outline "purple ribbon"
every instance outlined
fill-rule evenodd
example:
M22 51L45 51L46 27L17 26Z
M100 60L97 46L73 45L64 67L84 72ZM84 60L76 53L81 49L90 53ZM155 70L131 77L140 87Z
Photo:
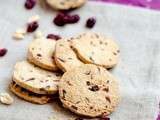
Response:
M148 8L160 10L160 0L96 0L99 1L107 2L116 3L128 5L136 6Z

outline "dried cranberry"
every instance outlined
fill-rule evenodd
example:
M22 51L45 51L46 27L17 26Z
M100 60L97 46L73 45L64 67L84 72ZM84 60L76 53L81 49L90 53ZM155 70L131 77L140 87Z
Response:
M5 48L1 48L0 51L0 57L2 57L7 53L7 49Z
M98 85L94 85L90 87L89 90L93 91L96 92L94 91L99 91L99 89Z
M31 9L35 6L36 2L36 0L26 0L25 5L24 5L26 9Z
M68 23L77 23L80 19L79 15L76 14L76 15L69 16L68 19Z
M65 14L64 13L60 13L54 18L53 22L58 26L64 26L65 24L64 20Z
M69 15L65 15L63 18L63 20L66 25L67 22L68 24L70 20L70 16Z
M53 22L58 26L64 26L66 24L70 24L77 23L80 19L79 15L75 14L76 15L70 15L66 13L62 12L60 13L54 18Z
M58 40L62 38L58 35L52 34L48 34L47 37L49 39L51 39Z
M96 19L93 17L92 17L88 19L86 23L86 27L91 28L93 28L96 22Z
M27 32L34 32L39 26L38 22L36 21L29 23L27 28Z

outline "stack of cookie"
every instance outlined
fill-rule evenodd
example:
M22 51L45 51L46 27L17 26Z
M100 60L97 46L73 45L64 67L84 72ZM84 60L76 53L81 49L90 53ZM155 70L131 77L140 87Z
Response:
M55 47L54 47L56 42L53 40L47 40L43 38L41 38L33 40L29 46L28 51L28 56L27 54L28 61L25 61L17 62L14 68L13 76L13 80L10 86L11 91L15 93L18 96L28 101L40 104L44 104L49 102L53 96L53 94L57 93L58 91L58 84L61 77L62 76L60 72L56 72L58 69L55 63L54 61L53 63L52 55L54 51Z
M52 100L54 94L59 93L59 97L64 107L69 109L75 113L86 116L95 117L99 116L108 115L114 111L119 102L120 96L118 83L114 77L107 70L108 68L112 68L118 63L119 53L119 49L117 45L114 41L99 34L93 33L84 33L77 36L66 39L62 39L57 41L41 38L33 40L28 49L27 61L24 61L16 63L13 74L13 80L10 86L11 91L20 97L26 100L34 103L43 104L47 103Z

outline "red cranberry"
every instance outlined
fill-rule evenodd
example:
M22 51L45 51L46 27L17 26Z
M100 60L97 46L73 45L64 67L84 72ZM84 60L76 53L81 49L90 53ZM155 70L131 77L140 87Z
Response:
M89 90L94 91L98 91L99 89L98 85L93 85L93 86L89 88Z
M70 16L69 15L65 15L63 18L63 20L66 25L67 22L68 24L70 20Z
M36 0L26 0L25 5L24 5L26 9L31 9L35 6L36 2Z
M38 22L36 21L29 23L27 28L27 32L34 32L39 26Z
M58 35L52 34L48 34L47 37L49 39L51 39L58 40L62 38Z
M86 27L91 28L93 28L96 22L96 19L92 17L88 19L86 23Z
M77 15L70 15L66 13L62 12L60 13L54 18L53 22L58 26L63 26L68 23L69 24L77 23L80 19L81 18Z
M65 14L64 13L60 13L54 18L53 22L58 26L64 26L65 24L64 20Z
M7 49L5 48L1 48L0 51L0 57L2 57L7 53Z
M68 19L68 23L77 23L80 19L79 15L76 14L76 15L69 16Z

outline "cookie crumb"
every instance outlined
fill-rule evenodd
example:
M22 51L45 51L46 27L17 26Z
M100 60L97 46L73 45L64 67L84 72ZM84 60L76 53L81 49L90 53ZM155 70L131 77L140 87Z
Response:
M24 37L26 34L26 30L24 29L17 29L15 33L13 34L13 38L17 40L21 40L25 38Z
M19 40L20 40L24 39L24 35L15 33L13 36L14 39Z
M33 15L35 16L31 16L28 20L28 23L33 23L31 22L39 21L40 17L39 15Z
M14 101L12 97L7 93L1 93L0 96L0 102L7 105L11 105Z

